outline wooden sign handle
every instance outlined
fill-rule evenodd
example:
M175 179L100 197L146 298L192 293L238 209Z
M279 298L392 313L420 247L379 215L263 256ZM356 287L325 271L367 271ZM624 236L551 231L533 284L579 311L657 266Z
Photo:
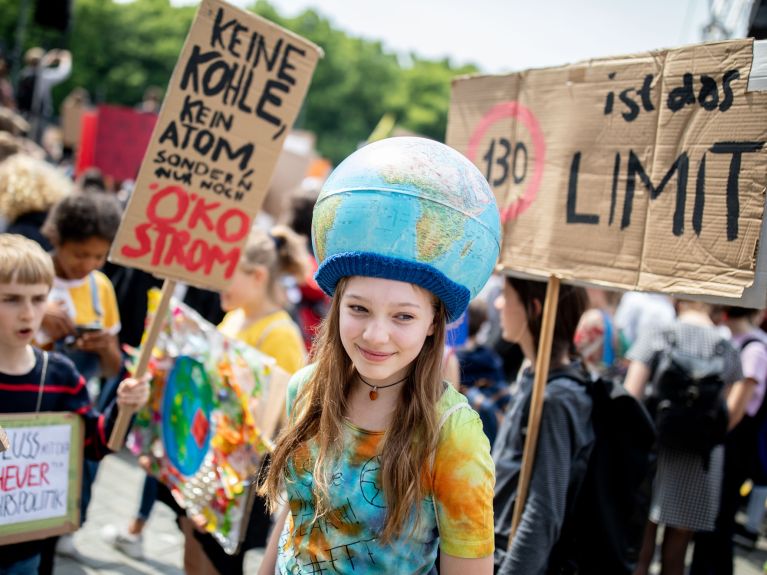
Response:
M137 366L132 378L141 379L146 373L152 352L167 314L171 297L175 289L176 281L167 279L163 282L160 301L151 321L146 337L142 345ZM119 451L123 446L134 412L130 410L120 409L108 443L108 448L113 452Z
M510 550L514 536L521 520L527 496L535 458L544 398L545 387L548 376L560 287L560 279L554 276L550 276L548 283L544 305L542 323L539 342L535 364L535 373L527 433L525 443L516 499L512 517L512 523L508 546Z

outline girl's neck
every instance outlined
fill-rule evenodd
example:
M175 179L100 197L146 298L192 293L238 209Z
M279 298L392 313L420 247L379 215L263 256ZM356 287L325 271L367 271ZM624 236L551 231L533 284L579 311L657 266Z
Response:
M10 347L4 349L0 348L0 371L9 375L22 375L28 373L34 368L35 362L35 357L33 349L29 344L23 347Z
M265 296L263 299L254 300L250 303L242 306L242 307L246 321L253 322L277 312L281 309L278 305Z
M571 363L570 355L566 352L559 357L552 357L549 364L549 371L567 366ZM537 350L533 351L529 356L523 348L523 353L525 353L525 357L529 360L531 371L535 371L536 360L537 356Z
M677 319L690 324L704 326L710 326L714 325L708 313L695 309L686 309L680 312Z
M744 334L749 332L753 329L753 325L749 321L747 318L737 318L739 319L728 320L727 325L733 335L739 335Z

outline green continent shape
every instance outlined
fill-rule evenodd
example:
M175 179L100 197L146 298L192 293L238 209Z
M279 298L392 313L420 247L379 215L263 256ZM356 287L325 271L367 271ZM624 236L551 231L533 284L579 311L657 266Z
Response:
M421 214L416 223L417 255L419 261L432 262L449 251L451 247L463 237L465 221L463 215L427 200L420 202L421 208Z
M343 199L340 195L335 195L323 200L322 209L318 211L314 220L315 237L316 239L315 243L317 260L321 262L325 259L327 235L334 226L337 211Z

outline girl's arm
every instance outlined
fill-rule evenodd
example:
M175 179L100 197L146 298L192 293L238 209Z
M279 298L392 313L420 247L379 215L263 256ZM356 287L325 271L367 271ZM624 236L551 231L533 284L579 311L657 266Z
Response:
M276 518L271 535L264 553L263 559L259 568L258 575L274 575L276 565L279 540L289 511L289 506L286 504L284 508Z
M729 419L728 422L728 430L732 430L742 419L745 414L746 408L752 397L757 383L754 379L748 378L744 378L734 383L730 388L727 395L727 407Z
M643 399L646 384L650 377L651 371L649 367L640 361L635 360L630 363L624 382L624 386L627 391L636 398L641 401Z
M494 564L492 554L482 558L471 559L455 557L444 552L440 552L440 571L441 575L465 575L470 574L475 575L492 575Z

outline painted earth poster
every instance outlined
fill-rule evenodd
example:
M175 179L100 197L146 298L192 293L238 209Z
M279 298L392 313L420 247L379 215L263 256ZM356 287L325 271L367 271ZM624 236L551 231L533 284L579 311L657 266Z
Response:
M245 533L255 487L254 479L264 455L270 451L272 435L283 412L288 375L275 365L274 360L241 342L225 336L190 308L172 299L168 313L150 359L151 395L148 405L137 414L128 442L129 448L142 459L149 472L169 488L175 499L190 517L204 517L207 531L213 535L227 553L235 554ZM150 291L150 315L159 303L159 290Z

